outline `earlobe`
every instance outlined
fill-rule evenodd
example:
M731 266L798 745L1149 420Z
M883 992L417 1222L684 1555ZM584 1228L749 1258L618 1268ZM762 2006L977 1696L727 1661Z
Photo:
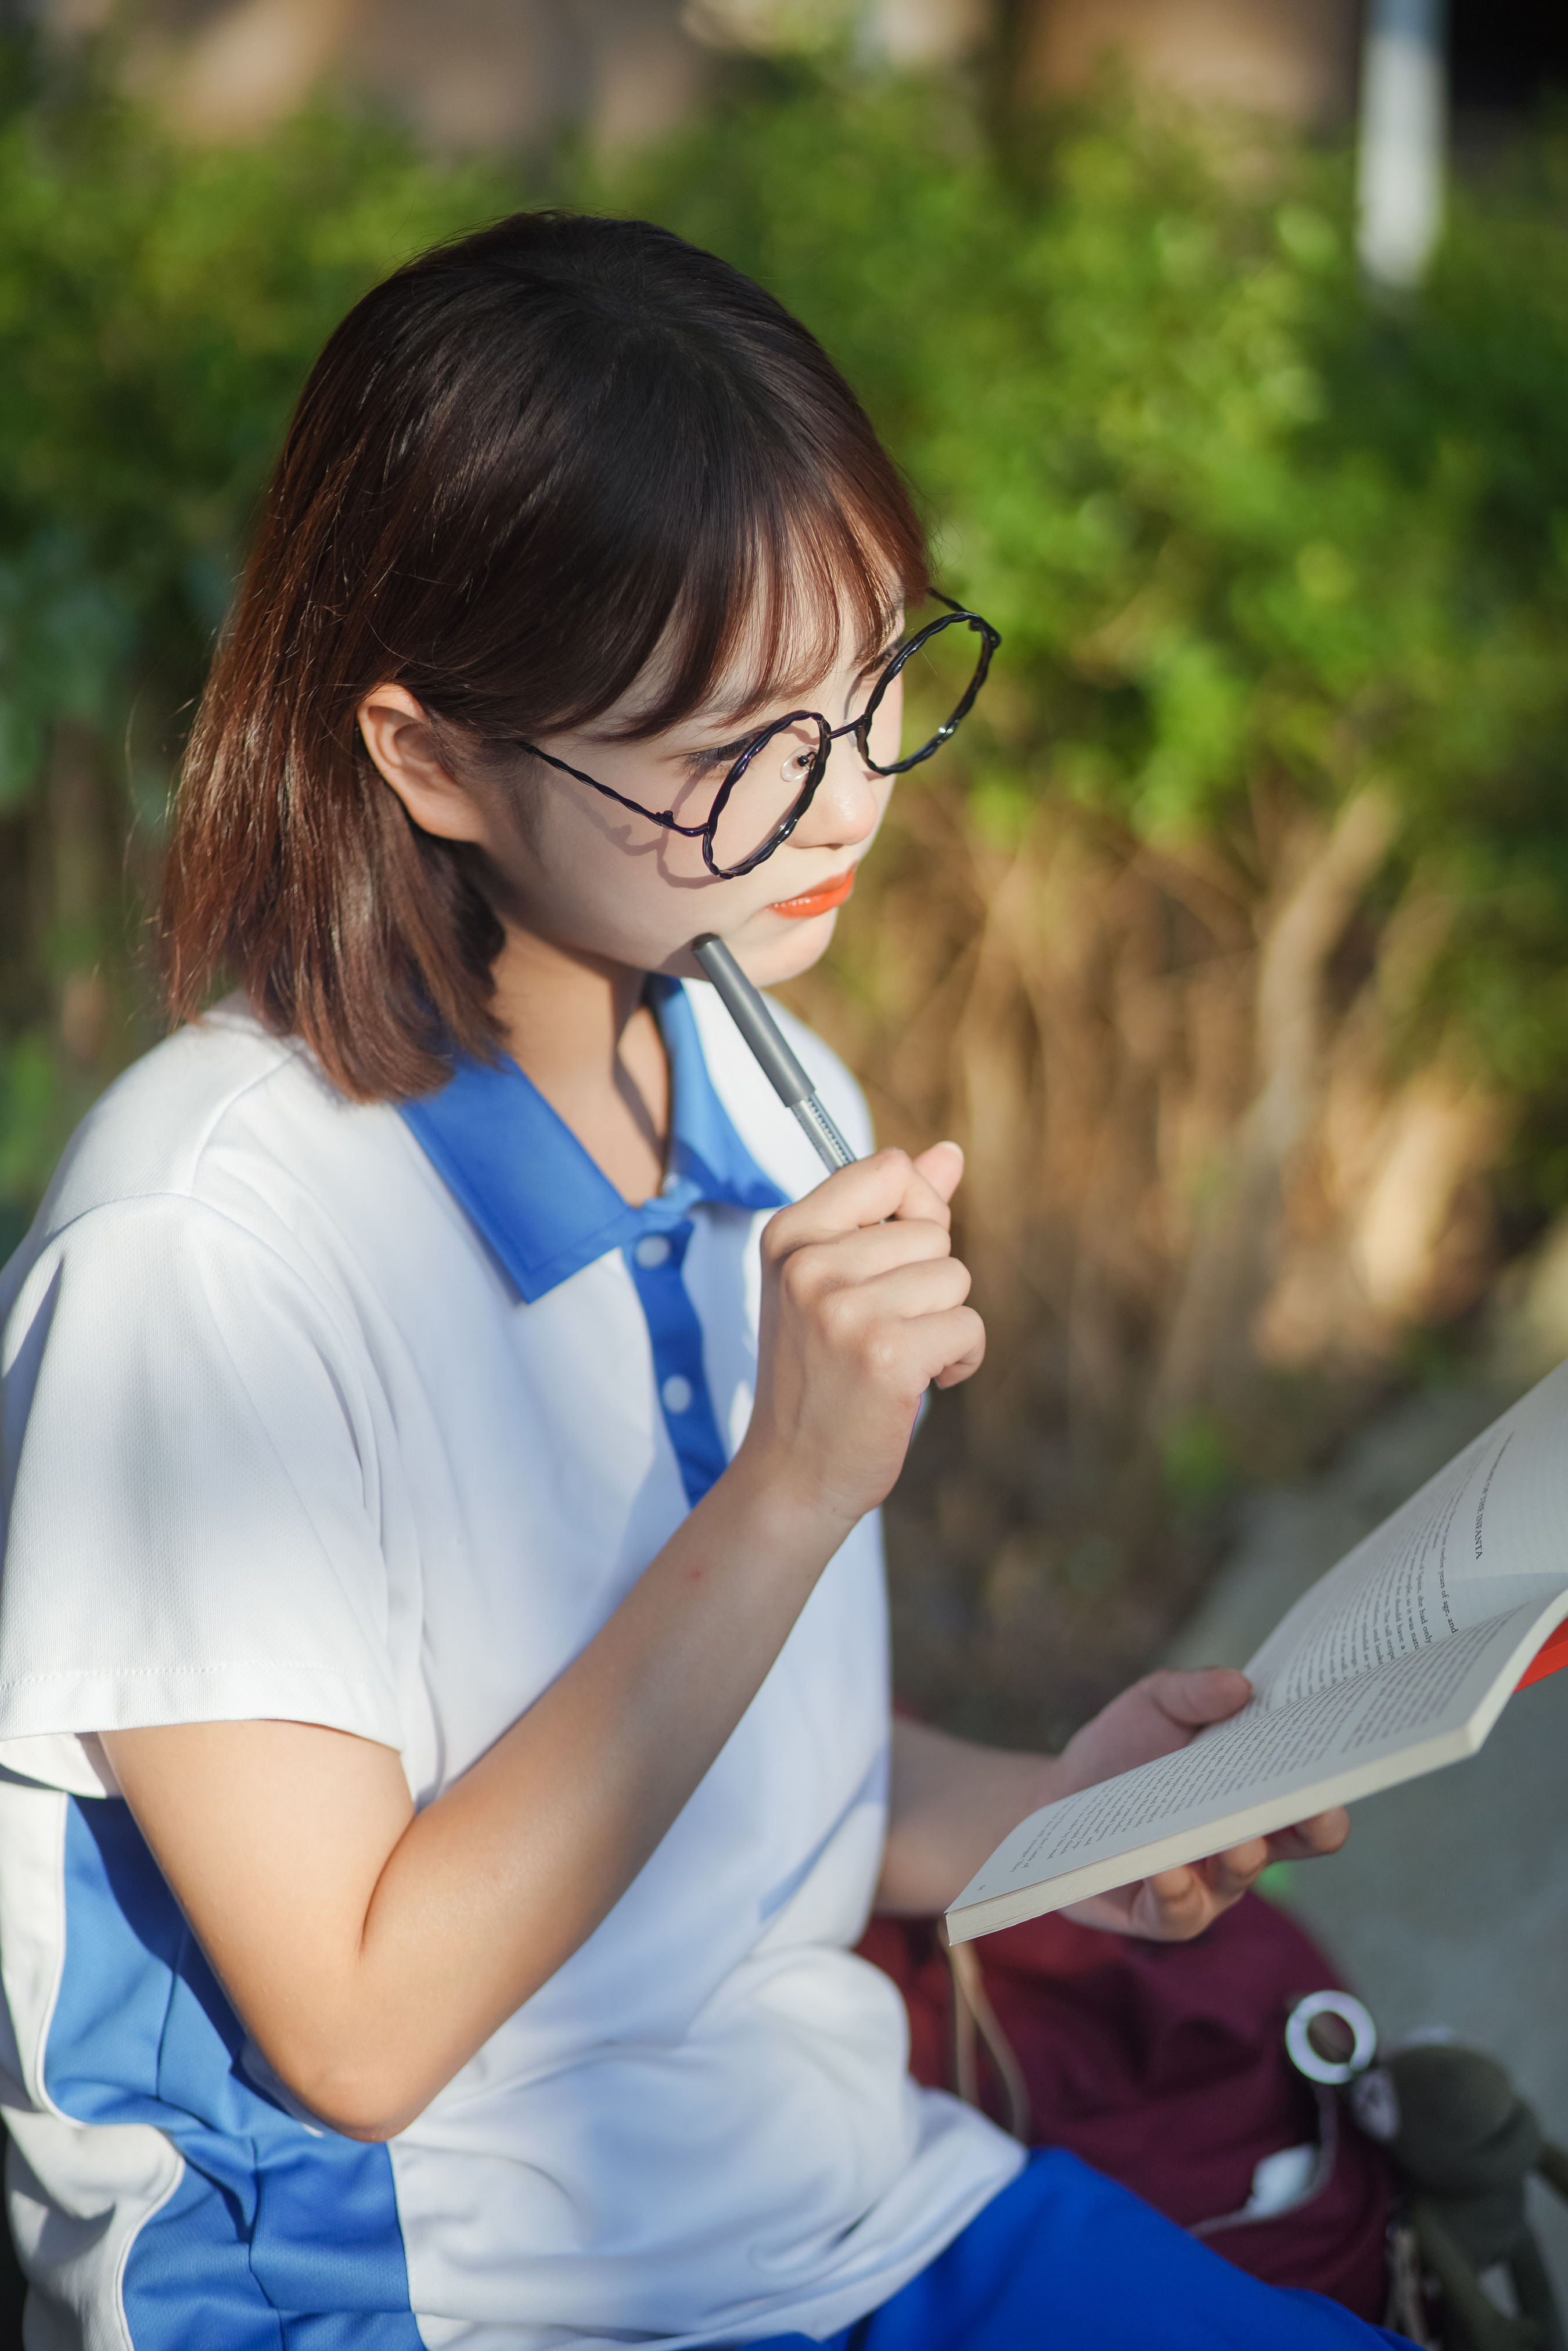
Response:
M441 761L427 716L416 698L403 685L383 684L366 696L356 713L359 733L373 764L418 828L441 839L483 841L486 834L483 814L472 796Z

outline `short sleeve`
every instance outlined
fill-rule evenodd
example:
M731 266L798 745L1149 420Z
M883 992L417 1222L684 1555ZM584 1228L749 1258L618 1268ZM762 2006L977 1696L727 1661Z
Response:
M10 1292L0 1346L5 1526L0 1564L0 1764L59 1782L60 1736L182 1721L274 1718L308 1720L401 1746L388 1642L388 1579L378 1529L375 1437L366 1357L339 1303L314 1291L298 1269L229 1217L191 1198L168 1196L93 1209L47 1242Z

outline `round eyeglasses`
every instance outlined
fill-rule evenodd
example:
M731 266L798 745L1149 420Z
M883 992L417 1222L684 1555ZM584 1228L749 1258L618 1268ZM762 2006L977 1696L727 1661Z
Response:
M853 736L867 768L882 778L902 775L928 759L950 739L974 704L1002 637L981 616L940 597L949 609L899 646L878 675L861 715L836 729L820 712L797 711L774 720L742 745L723 777L706 820L695 825L680 822L672 810L652 810L528 742L518 747L665 831L701 841L704 862L714 879L734 879L754 870L788 839L810 807L826 770L833 743ZM871 732L889 689L913 659L944 632L963 628L975 637L972 672L946 720L913 751L888 761L873 752Z

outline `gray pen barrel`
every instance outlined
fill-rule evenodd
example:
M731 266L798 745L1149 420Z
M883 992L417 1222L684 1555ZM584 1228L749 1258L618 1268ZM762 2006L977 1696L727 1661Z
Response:
M692 954L720 996L742 1037L781 1099L794 1115L829 1170L853 1164L856 1156L816 1094L811 1081L787 1045L763 998L719 937L710 933L692 941Z
M832 1170L853 1164L856 1156L818 1096L813 1092L803 1101L791 1104L792 1112L827 1167Z

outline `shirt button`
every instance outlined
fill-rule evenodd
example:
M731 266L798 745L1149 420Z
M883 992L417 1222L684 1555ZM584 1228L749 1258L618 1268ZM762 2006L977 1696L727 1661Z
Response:
M659 1390L664 1408L672 1415L680 1415L688 1410L692 1401L692 1389L689 1381L682 1375L673 1374L664 1380Z
M641 1268L651 1269L663 1265L670 1256L670 1245L667 1238L659 1234L648 1234L638 1240L633 1250L636 1261Z

